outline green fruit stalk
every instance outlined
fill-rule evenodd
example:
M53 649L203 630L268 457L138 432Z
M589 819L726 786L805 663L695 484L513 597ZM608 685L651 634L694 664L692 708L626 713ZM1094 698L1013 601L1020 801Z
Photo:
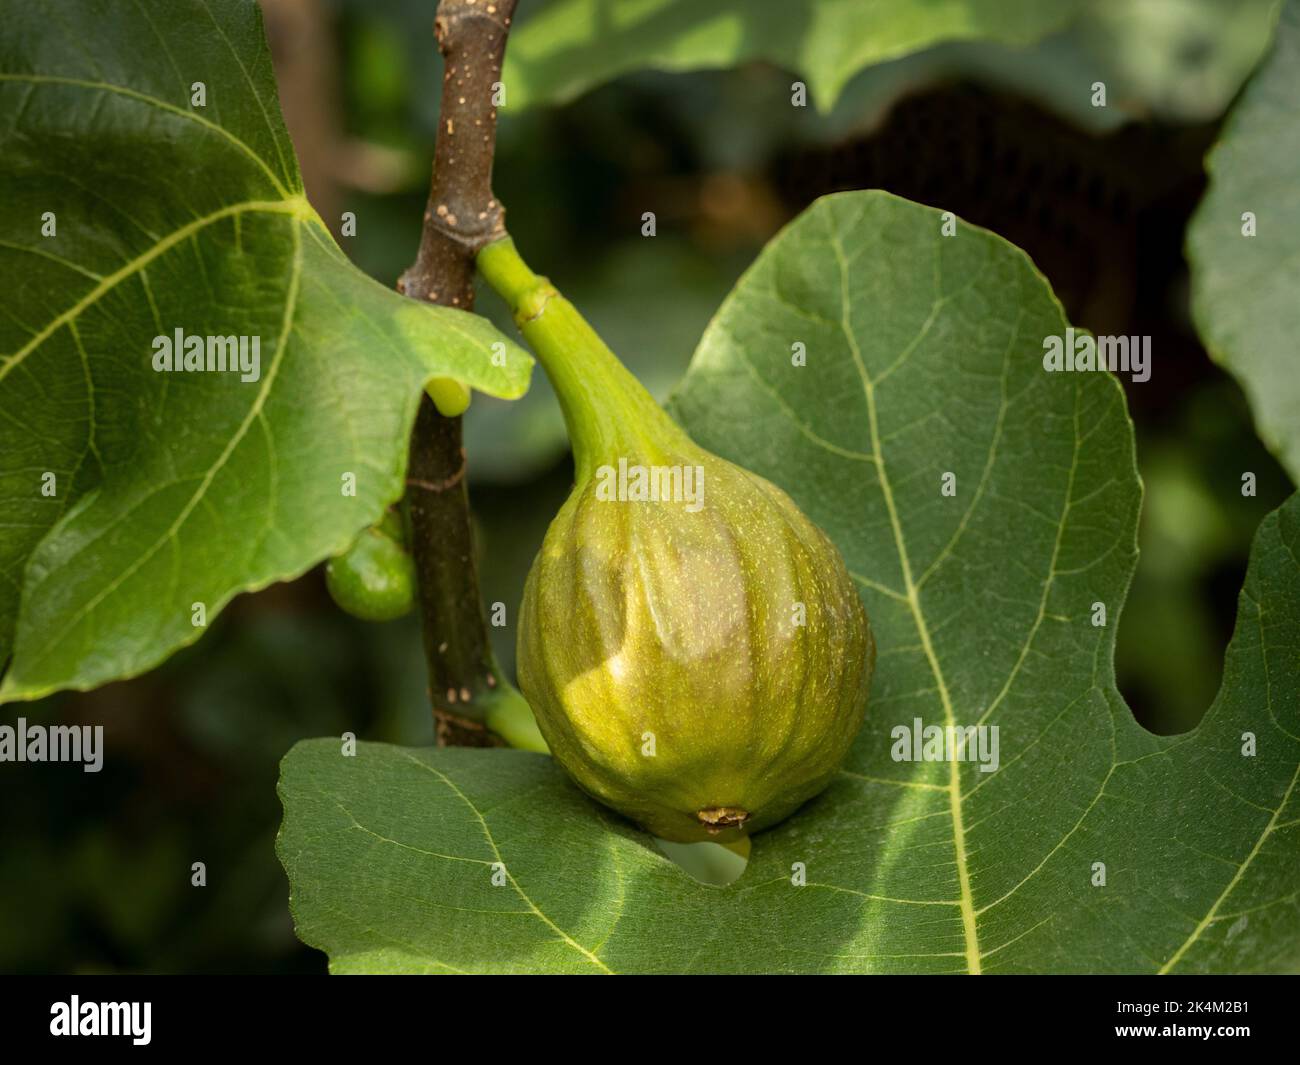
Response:
M479 253L479 269L511 306L560 398L574 452L575 487L550 527L528 577L519 620L518 667L521 688L555 757L584 790L666 840L681 842L733 840L778 823L830 784L863 720L874 659L874 644L862 604L838 550L780 488L698 446L674 423L555 288L526 268L508 237Z

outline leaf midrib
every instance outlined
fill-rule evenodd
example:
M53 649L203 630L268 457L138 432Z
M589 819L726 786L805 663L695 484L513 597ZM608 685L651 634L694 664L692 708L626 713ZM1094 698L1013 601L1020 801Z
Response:
M830 241L839 267L840 281L841 326L863 388L867 408L873 455L900 562L905 596L926 657L937 686L947 726L951 729L956 723L952 700L934 648L912 574L909 557L885 463L879 431L874 385L867 372L852 324L849 288L849 267L843 246L835 229L833 214L828 212ZM967 970L973 975L981 974L981 955L968 865L958 763L954 760L949 763L949 781L947 786L959 890L959 909L962 921Z

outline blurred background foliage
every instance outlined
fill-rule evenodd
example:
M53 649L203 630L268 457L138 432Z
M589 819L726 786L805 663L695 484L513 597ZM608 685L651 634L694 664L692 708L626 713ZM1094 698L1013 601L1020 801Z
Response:
M859 73L828 114L789 106L790 73L759 63L724 71L631 73L561 106L503 110L495 182L519 245L581 308L651 390L663 399L680 376L711 313L765 240L821 193L874 186L950 210L1023 246L1053 283L1072 320L1097 332L1152 335L1155 371L1147 384L1126 383L1146 489L1138 573L1118 629L1118 683L1144 725L1162 733L1192 728L1215 695L1253 531L1293 488L1256 438L1241 390L1208 359L1188 321L1184 229L1205 185L1201 162L1227 107L1267 45L1272 5L1266 0L1097 0L1064 30L1025 50L967 42L942 45ZM333 608L318 570L299 581L236 600L201 641L146 677L5 710L5 716L104 725L107 759L97 777L72 766L6 765L0 775L0 971L324 971L323 957L295 940L286 904L287 884L271 848L281 812L274 792L279 758L300 738L333 734L411 744L433 742L415 620L365 625ZM284 106L312 199L328 222L354 210L358 232L341 243L363 269L388 285L415 256L436 126L440 70L431 34L434 0L263 0ZM528 396L513 406L476 395L465 426L486 603L504 602L510 624L493 632L503 667L514 669L514 615L527 568L571 481L561 418L542 373ZM496 298L485 292L479 310L512 329ZM1108 108L1089 106L1092 82L1107 82ZM192 862L207 864L207 887L190 887ZM1241 473L1258 474L1257 496L1241 496ZM642 212L656 213L657 236L642 237ZM522 0L521 27L540 0Z

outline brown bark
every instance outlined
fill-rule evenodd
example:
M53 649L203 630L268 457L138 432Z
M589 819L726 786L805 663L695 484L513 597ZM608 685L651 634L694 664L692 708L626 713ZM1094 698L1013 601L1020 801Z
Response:
M417 259L398 281L398 290L412 298L466 310L474 308L474 256L486 244L504 234L504 212L491 190L496 124L494 85L499 84L506 41L517 0L440 0L434 30L444 62L441 108L430 192ZM419 587L419 603L438 745L490 745L497 739L483 727L479 696L500 684L482 610L467 494L461 418L444 418L426 395L421 402L409 455L406 506Z

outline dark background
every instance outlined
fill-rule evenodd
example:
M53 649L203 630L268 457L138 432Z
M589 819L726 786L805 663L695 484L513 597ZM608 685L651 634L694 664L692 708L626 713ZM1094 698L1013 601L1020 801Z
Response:
M874 186L960 214L1023 247L1051 281L1074 323L1099 333L1151 335L1155 367L1148 383L1125 382L1146 490L1137 575L1118 628L1118 685L1145 726L1167 734L1193 728L1215 696L1253 530L1292 488L1257 440L1242 392L1205 354L1189 321L1183 233L1204 188L1202 161L1234 92L1263 49L1266 1L1183 0L1157 29L1138 18L1068 32L1019 58L982 45L945 46L859 75L830 116L789 107L790 74L758 63L727 72L630 75L561 108L502 114L495 184L523 253L558 284L660 399L679 378L712 311L767 238L821 193ZM361 738L416 744L433 742L415 619L369 626L335 609L318 570L299 581L235 600L202 639L149 676L6 711L6 716L104 725L108 756L98 776L71 765L5 765L0 781L0 972L324 971L324 957L293 938L285 879L272 850L280 812L275 790L278 761L297 739L352 730ZM353 209L359 232L342 245L370 275L390 285L415 256L436 122L440 66L431 35L433 0L264 0L284 106L313 202L328 222ZM529 397L513 406L476 395L466 426L485 601L503 601L513 619L527 567L571 480L559 413L540 369ZM1094 62L1112 97L1105 112L1091 112L1077 77ZM513 669L513 629L496 630L502 665ZM485 292L478 309L511 328L495 298ZM1258 473L1258 496L1240 497L1241 471ZM191 862L206 862L208 886L190 887ZM658 236L641 237L641 213L656 212Z

